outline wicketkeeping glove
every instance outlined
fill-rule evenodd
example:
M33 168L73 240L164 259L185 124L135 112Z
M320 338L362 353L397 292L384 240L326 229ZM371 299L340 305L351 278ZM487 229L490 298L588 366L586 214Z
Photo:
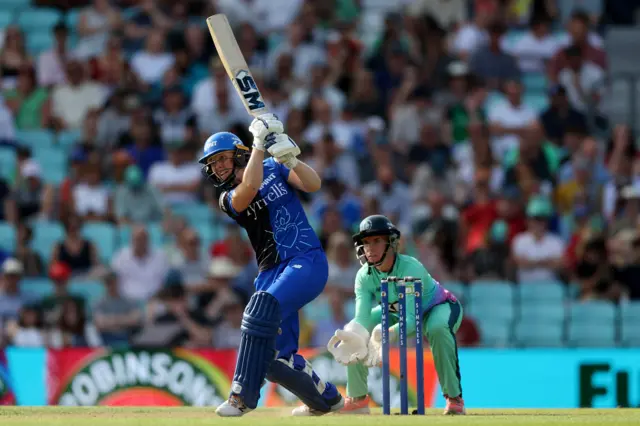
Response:
M369 338L369 332L361 325L352 320L342 329L337 330L330 340L327 345L328 350L340 364L347 365L353 364L364 360L367 356L367 342Z

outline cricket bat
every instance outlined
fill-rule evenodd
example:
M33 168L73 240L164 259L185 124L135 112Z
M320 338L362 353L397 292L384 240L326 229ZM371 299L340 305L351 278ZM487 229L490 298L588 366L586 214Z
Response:
M255 117L261 114L269 112L267 108L237 42L227 18L224 14L217 14L207 18L206 21L212 38L220 58L226 71L243 103L249 114Z

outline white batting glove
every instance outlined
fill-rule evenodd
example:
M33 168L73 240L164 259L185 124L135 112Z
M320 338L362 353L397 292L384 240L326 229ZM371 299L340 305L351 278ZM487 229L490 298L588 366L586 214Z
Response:
M254 138L253 141L253 148L263 151L265 150L265 138L271 134L280 134L284 132L284 125L275 114L268 113L266 114L262 114L254 119L249 127L249 130L252 134Z
M343 329L337 330L330 340L327 345L328 350L340 364L345 365L353 364L364 360L367 356L367 342L369 339L369 333L363 326L351 320Z
M290 154L294 157L296 157L302 152L298 146L287 134L282 133L270 136L265 140L264 146L267 150L275 159L282 158L286 155Z
M291 170L297 166L299 160L292 154L285 154L285 155L274 159L279 163L285 165L287 168Z

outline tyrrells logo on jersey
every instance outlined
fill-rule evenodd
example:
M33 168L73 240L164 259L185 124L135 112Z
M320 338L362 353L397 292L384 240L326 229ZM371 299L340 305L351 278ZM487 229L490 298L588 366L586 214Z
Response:
M247 70L240 70L235 77L236 82L243 96L246 100L249 106L249 109L253 111L253 110L260 109L266 107L257 88L255 81Z
M288 194L286 187L282 182L279 182L274 185L270 186L267 193L260 199L250 204L247 210L247 216L257 220L257 213L265 208L268 204ZM264 187L270 184L277 177L272 173L266 177L261 186L260 190L264 189Z

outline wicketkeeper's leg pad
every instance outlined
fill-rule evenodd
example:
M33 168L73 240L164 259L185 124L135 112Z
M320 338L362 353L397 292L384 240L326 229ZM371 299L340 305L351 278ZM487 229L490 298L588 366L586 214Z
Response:
M294 354L287 358L279 358L272 362L266 378L270 381L279 384L294 394L305 404L310 408L321 412L328 413L334 405L340 402L342 397L335 386L329 382L323 382L315 372L310 364L300 354Z
M260 389L270 367L276 356L276 338L280 322L280 308L278 300L269 293L262 291L257 291L251 298L244 312L241 328L242 335L237 360L236 368L231 388L232 393L240 396L247 407L256 408L260 394Z

